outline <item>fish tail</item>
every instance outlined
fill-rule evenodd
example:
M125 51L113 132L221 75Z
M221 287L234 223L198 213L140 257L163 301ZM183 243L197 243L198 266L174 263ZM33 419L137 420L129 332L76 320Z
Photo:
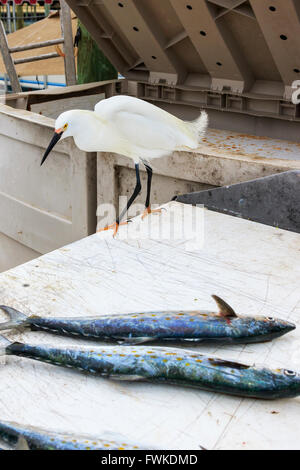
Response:
M1 335L0 336L0 356L5 356L7 353L7 349L12 343L8 339Z
M9 321L0 323L0 330L6 330L26 325L27 316L21 312L11 307L0 305L0 309L2 310L9 315L10 320Z

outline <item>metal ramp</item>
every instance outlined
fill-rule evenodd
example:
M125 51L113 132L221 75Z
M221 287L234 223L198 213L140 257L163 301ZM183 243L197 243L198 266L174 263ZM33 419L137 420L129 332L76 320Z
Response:
M278 174L250 181L229 186L177 196L174 199L178 202L195 205L203 205L211 210L224 213L291 231L300 233L300 171L289 171Z

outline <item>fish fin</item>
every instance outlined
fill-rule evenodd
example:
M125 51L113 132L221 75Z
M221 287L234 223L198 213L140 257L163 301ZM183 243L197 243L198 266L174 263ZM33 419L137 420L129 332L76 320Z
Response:
M141 376L135 375L125 375L111 374L113 375L109 375L109 379L119 381L135 381L145 381L145 378Z
M11 307L0 305L0 309L2 310L9 315L10 321L0 323L0 330L5 330L15 328L21 326L25 326L26 324L27 316L21 312Z
M26 450L30 450L27 440L22 436L19 436L18 439L15 449L16 450L22 450L22 451Z
M12 343L8 339L1 335L0 336L0 356L2 356L6 355L6 351L7 347L11 345Z
M212 297L215 301L216 302L219 309L219 312L220 316L225 317L237 317L237 315L231 306L228 305L224 300L219 297L215 295L212 295Z
M121 345L133 345L142 344L148 342L153 341L157 338L151 337L137 337L135 338L127 338L121 339L123 340L118 339L118 343Z

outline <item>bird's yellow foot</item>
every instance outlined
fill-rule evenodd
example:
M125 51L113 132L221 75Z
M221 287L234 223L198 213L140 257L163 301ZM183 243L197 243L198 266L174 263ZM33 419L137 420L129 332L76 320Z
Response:
M151 206L150 206L148 207L147 207L143 213L141 219L142 217L142 220L147 216L150 214L155 213L161 213L162 211L162 209L153 209L152 211Z
M104 231L110 230L112 229L114 230L113 237L115 237L118 231L120 225L124 225L128 224L128 221L119 223L116 222L101 229L99 229L98 228L97 233Z

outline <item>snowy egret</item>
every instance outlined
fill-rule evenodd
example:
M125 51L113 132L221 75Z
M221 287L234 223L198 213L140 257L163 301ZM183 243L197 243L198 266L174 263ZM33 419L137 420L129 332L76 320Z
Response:
M169 155L176 150L193 151L198 147L207 127L208 119L207 113L203 110L197 119L190 122L184 121L161 109L145 101L133 97L120 95L103 100L96 104L94 111L72 110L62 113L57 119L55 125L55 133L41 161L41 166L57 142L61 139L72 136L78 148L87 152L95 152L99 151L119 153L130 158L135 162L136 184L133 194L129 199L126 206L117 218L115 223L102 230L114 229L114 236L117 232L120 222L140 192L141 186L139 167L140 161L144 164L147 174L147 193L144 213L142 217L157 211L151 210L150 199L152 176L151 160Z

